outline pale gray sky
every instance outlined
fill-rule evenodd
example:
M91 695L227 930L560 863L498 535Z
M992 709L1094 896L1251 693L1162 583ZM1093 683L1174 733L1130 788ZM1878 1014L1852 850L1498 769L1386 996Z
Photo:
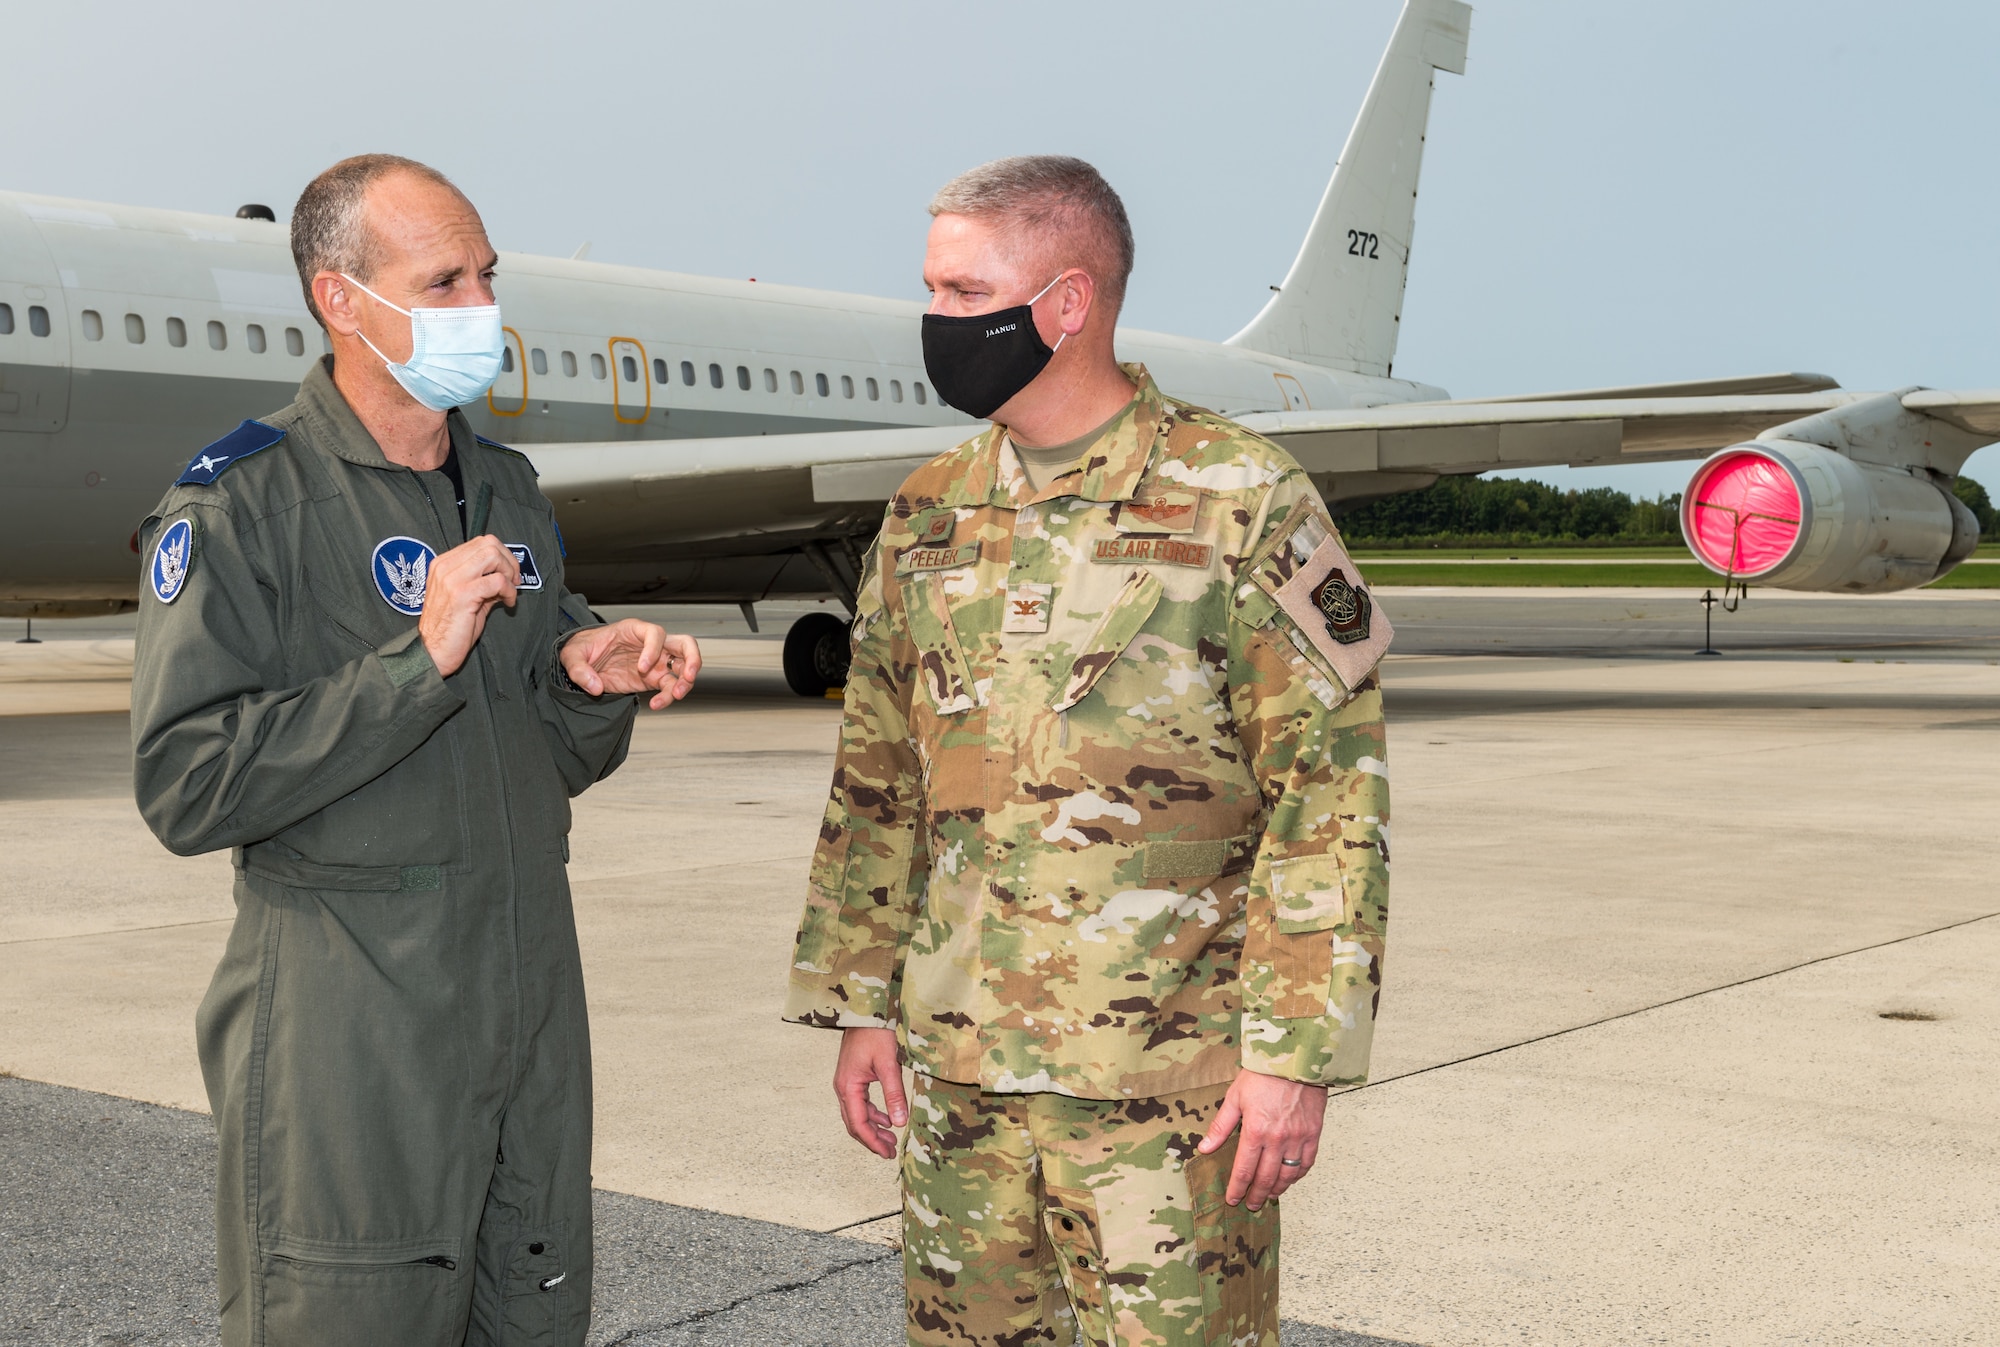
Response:
M1095 161L1127 200L1140 243L1127 320L1142 327L1221 339L1251 316L1292 259L1400 6L1397 0L1242 3L708 3L225 3L167 6L47 1L10 8L0 187L223 213L248 200L288 208L312 173L346 153L389 149L437 164L469 190L499 247L566 255L588 239L598 260L916 298L928 195L957 170L1006 153L1067 151ZM1825 371L1852 388L2000 386L2000 269L1988 240L2000 186L1991 170L2000 116L2000 7L1985 0L1496 0L1475 6L1467 76L1438 76L1398 371L1468 396L1789 369ZM1649 493L1679 487L1683 466L1532 475ZM1968 469L2000 490L2000 447Z

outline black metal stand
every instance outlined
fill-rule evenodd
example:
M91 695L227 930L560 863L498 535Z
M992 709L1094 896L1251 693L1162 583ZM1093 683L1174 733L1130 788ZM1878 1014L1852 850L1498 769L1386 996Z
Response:
M42 643L39 638L32 637L32 618L27 618L27 628L25 636L19 639L16 643L21 644L38 644Z
M1720 601L1713 594L1712 589L1705 590L1699 601L1704 609L1704 647L1695 653L1701 656L1718 656L1722 653L1712 647L1712 614L1713 606Z

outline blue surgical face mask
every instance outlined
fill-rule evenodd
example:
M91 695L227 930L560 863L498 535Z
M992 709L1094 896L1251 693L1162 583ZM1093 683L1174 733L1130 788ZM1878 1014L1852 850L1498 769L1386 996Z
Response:
M406 309L389 302L350 275L341 275L380 303L411 318L412 352L407 363L393 363L357 328L357 334L384 363L394 378L414 399L431 410L443 412L483 397L502 370L505 339L498 305Z

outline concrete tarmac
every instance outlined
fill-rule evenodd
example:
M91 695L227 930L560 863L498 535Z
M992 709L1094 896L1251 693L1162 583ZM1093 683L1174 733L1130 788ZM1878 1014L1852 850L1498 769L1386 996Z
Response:
M2000 648L1984 655L2000 604L1977 600L1807 600L1774 617L1763 655L1687 658L1682 629L1621 617L1613 594L1381 591L1401 636L1386 672L1396 796L1396 902L1373 1084L1334 1099L1320 1170L1285 1201L1287 1342L1540 1343L1979 1343L2000 1341L2000 1089L2000 909L1991 771L2000 723ZM873 1310L822 1305L744 1274L740 1308L774 1316L726 1341L894 1341L894 1261L875 1262L896 1204L892 1172L841 1132L828 1088L833 1036L777 1023L784 969L830 766L838 709L784 691L773 637L750 637L733 611L682 612L710 652L698 697L641 721L627 767L578 801L572 874L590 992L598 1087L597 1183L645 1213L628 1253L638 1278L603 1300L605 1323L697 1272L663 1253L711 1219L831 1270L820 1284ZM226 859L167 857L132 811L119 663L130 647L110 619L35 648L0 645L0 829L11 861L0 905L0 1069L79 1090L27 1107L0 1093L0 1164L19 1172L20 1137L58 1189L145 1206L147 1166L108 1178L62 1107L123 1117L101 1094L200 1111L190 1020L228 925ZM0 1286L18 1287L23 1210L16 1185L0 1189ZM1482 624L1531 654L1437 654ZM859 1314L887 1318L886 1338L828 1336ZM174 1121L194 1157L203 1119L151 1110Z

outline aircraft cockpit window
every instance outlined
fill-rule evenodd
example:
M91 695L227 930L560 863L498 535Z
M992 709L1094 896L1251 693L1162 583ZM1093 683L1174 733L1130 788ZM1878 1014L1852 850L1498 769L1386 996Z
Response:
M266 335L264 329L261 325L253 323L246 325L245 331L247 348L253 353L261 354L266 351Z
M639 377L637 359L630 354L619 357L622 376L627 383L639 382Z
M661 358L653 358L652 365L655 384L664 385L670 383L670 375L668 362Z
M575 354L571 351L565 350L560 353L564 376L573 378L577 376L578 369Z
M86 309L81 312L81 330L86 340L99 341L103 336L103 325L101 316L96 310Z
M778 391L778 380L775 370L766 368L763 372L765 388L767 392L774 393Z
M748 367L739 365L736 369L736 377L739 388L743 391L749 391L752 385L750 372Z
M303 356L305 348L303 335L299 328L287 327L285 331L285 341L287 353L294 357Z
M599 353L591 353L591 360L592 378L603 381L607 376L607 366L604 356Z
M515 363L511 345L503 345L502 360L502 373L511 373L515 371Z
M828 375L818 372L815 376L815 384L818 396L823 397L829 396L829 386Z
M531 348L529 355L530 365L535 375L546 375L548 371L548 364L545 351L541 348Z
M804 382L800 372L795 370L790 373L791 390L794 395L804 395Z
M683 360L680 365L682 383L687 386L693 386L696 382L696 371L693 362Z
M865 380L866 393L869 400L874 401L880 401L880 389L877 379L870 377Z
M900 380L891 380L889 385L891 400L896 403L901 403L904 399L903 388Z
M14 311L11 305L0 301L0 335L11 335L15 329Z
M226 328L222 322L211 320L206 325L207 337L211 349L218 351L226 350L228 344Z
M135 313L127 313L124 319L124 325L126 338L130 344L143 344L146 339L145 325L143 317Z
M38 337L46 337L50 335L50 320L48 310L41 305L34 305L29 307L29 328L32 335Z
M925 405L927 401L927 396L924 384L920 381L913 381L913 388L916 404Z
M166 321L167 338L170 345L177 348L187 346L187 332L184 320L177 317L169 317Z
M710 383L713 388L719 389L723 387L723 374L722 367L716 363L712 363L708 366Z
M840 379L843 397L851 399L855 396L854 382L851 376L842 375Z

